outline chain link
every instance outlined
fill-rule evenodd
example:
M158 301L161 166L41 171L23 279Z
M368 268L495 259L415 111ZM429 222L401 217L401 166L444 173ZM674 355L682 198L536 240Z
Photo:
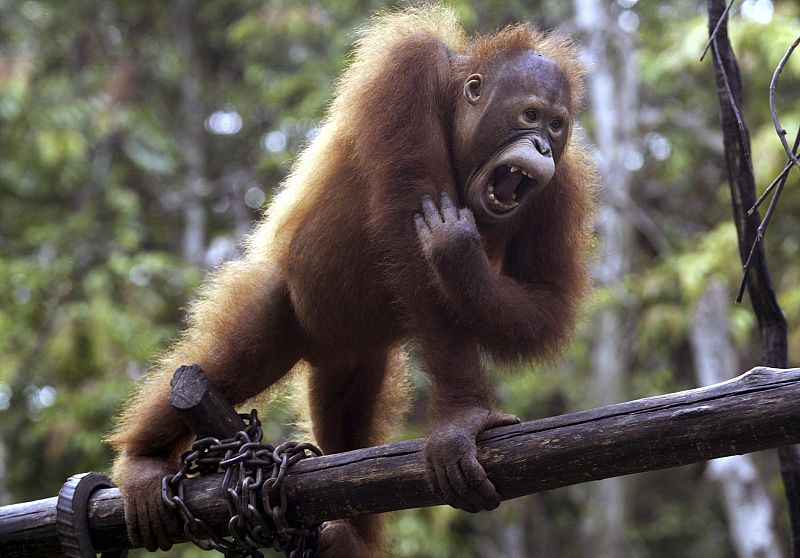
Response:
M287 499L284 479L288 469L302 459L323 454L317 447L309 443L286 442L276 447L262 442L263 432L255 409L249 414L242 414L246 427L231 438L221 440L211 437L196 440L188 451L181 456L179 472L162 478L162 498L169 508L175 510L184 522L184 535L202 550L217 550L229 558L264 558L259 548L272 548L283 553L290 558L312 558L319 546L320 525L305 527L291 525L286 517ZM217 536L204 521L194 516L185 503L183 480L189 477L211 474L223 471L222 488L231 518L228 525L230 538Z

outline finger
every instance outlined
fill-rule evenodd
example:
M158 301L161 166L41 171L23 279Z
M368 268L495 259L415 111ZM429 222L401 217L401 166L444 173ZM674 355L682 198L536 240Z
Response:
M447 222L455 222L458 218L458 213L451 199L447 193L443 191L440 196L441 213L444 221Z
M128 529L128 537L133 548L135 548L143 546L142 540L140 534L138 519L138 515L136 506L129 502L130 498L125 499L124 510L125 518Z
M493 483L489 480L484 468L480 464L475 455L469 455L461 458L458 462L459 467L465 480L465 484L469 487L482 509L489 510L494 509L499 506L501 499Z
M428 469L432 474L435 480L435 483L438 488L439 494L445 503L453 507L458 507L458 496L448 477L447 472L445 467L436 465L436 464L433 460L429 460L428 465Z
M502 426L507 426L511 425L520 424L521 420L518 416L511 414L506 413L494 412L490 417L485 429L487 429Z
M172 541L170 535L170 529L168 525L169 518L167 516L167 511L164 507L162 502L164 501L160 497L150 500L153 507L152 513L155 514L152 521L156 526L156 541L160 550L164 551L169 550L172 546Z
M428 194L422 197L422 204L424 216L428 226L432 228L442 223L442 219L438 209L434 201Z
M432 460L426 456L425 459L425 471L426 479L435 494L440 497L444 496L436 475L436 469L433 464Z
M468 207L458 208L458 215L459 219L466 220L474 226L477 226L472 211Z
M415 225L417 232L419 238L424 241L428 239L432 234L430 229L425 220L421 214L418 213L414 215L414 219Z
M320 534L320 539L318 551L321 554L330 547L335 539L335 534L331 524L326 521L322 526Z
M484 509L484 503L479 493L469 487L467 480L458 462L453 460L447 463L446 470L449 482L453 488L454 496L454 501L450 504L470 513L476 513Z
M158 544L152 531L150 523L150 517L149 506L146 501L139 501L136 507L137 526L141 544L150 552L155 552L158 548Z
M442 497L445 503L452 506L455 498L455 492L447 476L445 468L434 463L430 463L429 468L432 472L441 497Z

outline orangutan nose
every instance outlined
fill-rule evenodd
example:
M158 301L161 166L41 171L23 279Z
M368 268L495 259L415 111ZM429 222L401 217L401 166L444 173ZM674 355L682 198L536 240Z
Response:
M538 136L533 136L533 142L535 146L539 153L545 156L551 156L551 150L548 142L542 138Z

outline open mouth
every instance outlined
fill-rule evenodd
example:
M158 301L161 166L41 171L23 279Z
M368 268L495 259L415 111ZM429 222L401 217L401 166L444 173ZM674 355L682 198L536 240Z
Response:
M484 193L487 207L497 213L508 213L518 206L520 202L536 185L537 181L529 172L522 168L508 164L502 164L494 169L490 175L486 189Z
M487 223L498 223L507 219L516 214L519 208L527 204L534 193L549 184L555 172L555 163L549 152L542 154L532 139L526 136L500 148L482 164L474 170L467 182L466 192L467 202L477 220Z

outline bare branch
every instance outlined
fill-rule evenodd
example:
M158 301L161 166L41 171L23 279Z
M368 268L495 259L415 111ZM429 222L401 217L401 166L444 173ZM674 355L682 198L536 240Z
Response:
M794 164L790 158L782 171L768 187L755 203L748 211L748 215L752 215L757 208L766 198L773 189L777 186L775 193L771 200L763 219L758 228L752 243L748 257L743 267L743 273L736 299L736 303L741 303L746 285L746 281L754 254L757 246L762 240L765 234L776 208L779 199L786 182L789 172ZM799 127L790 153L795 154L800 146L800 129Z
M703 61L706 54L712 43L715 41L716 35L723 22L726 20L729 13L735 0L730 0L730 1L723 12L721 16L718 20L710 35L708 40L701 54L700 61Z
M747 132L734 96L726 73L722 71L721 75L726 93L739 128L740 139L744 153L746 163L751 174L754 175L750 146L748 139ZM715 37L712 42L713 46L713 51L716 61L720 68L724 67L718 51L716 39Z
M793 162L788 161L781 172L770 184L747 212L748 215L752 215L769 195L778 183L785 182L785 179L793 166ZM798 134L800 134L799 130Z
M789 48L778 65L773 75L769 89L769 100L770 108L776 132L788 156L792 163L800 168L800 163L794 153L797 147L790 149L786 138L786 130L780 125L775 104L775 96L776 86L778 78L793 52L800 42L800 36L798 36Z

